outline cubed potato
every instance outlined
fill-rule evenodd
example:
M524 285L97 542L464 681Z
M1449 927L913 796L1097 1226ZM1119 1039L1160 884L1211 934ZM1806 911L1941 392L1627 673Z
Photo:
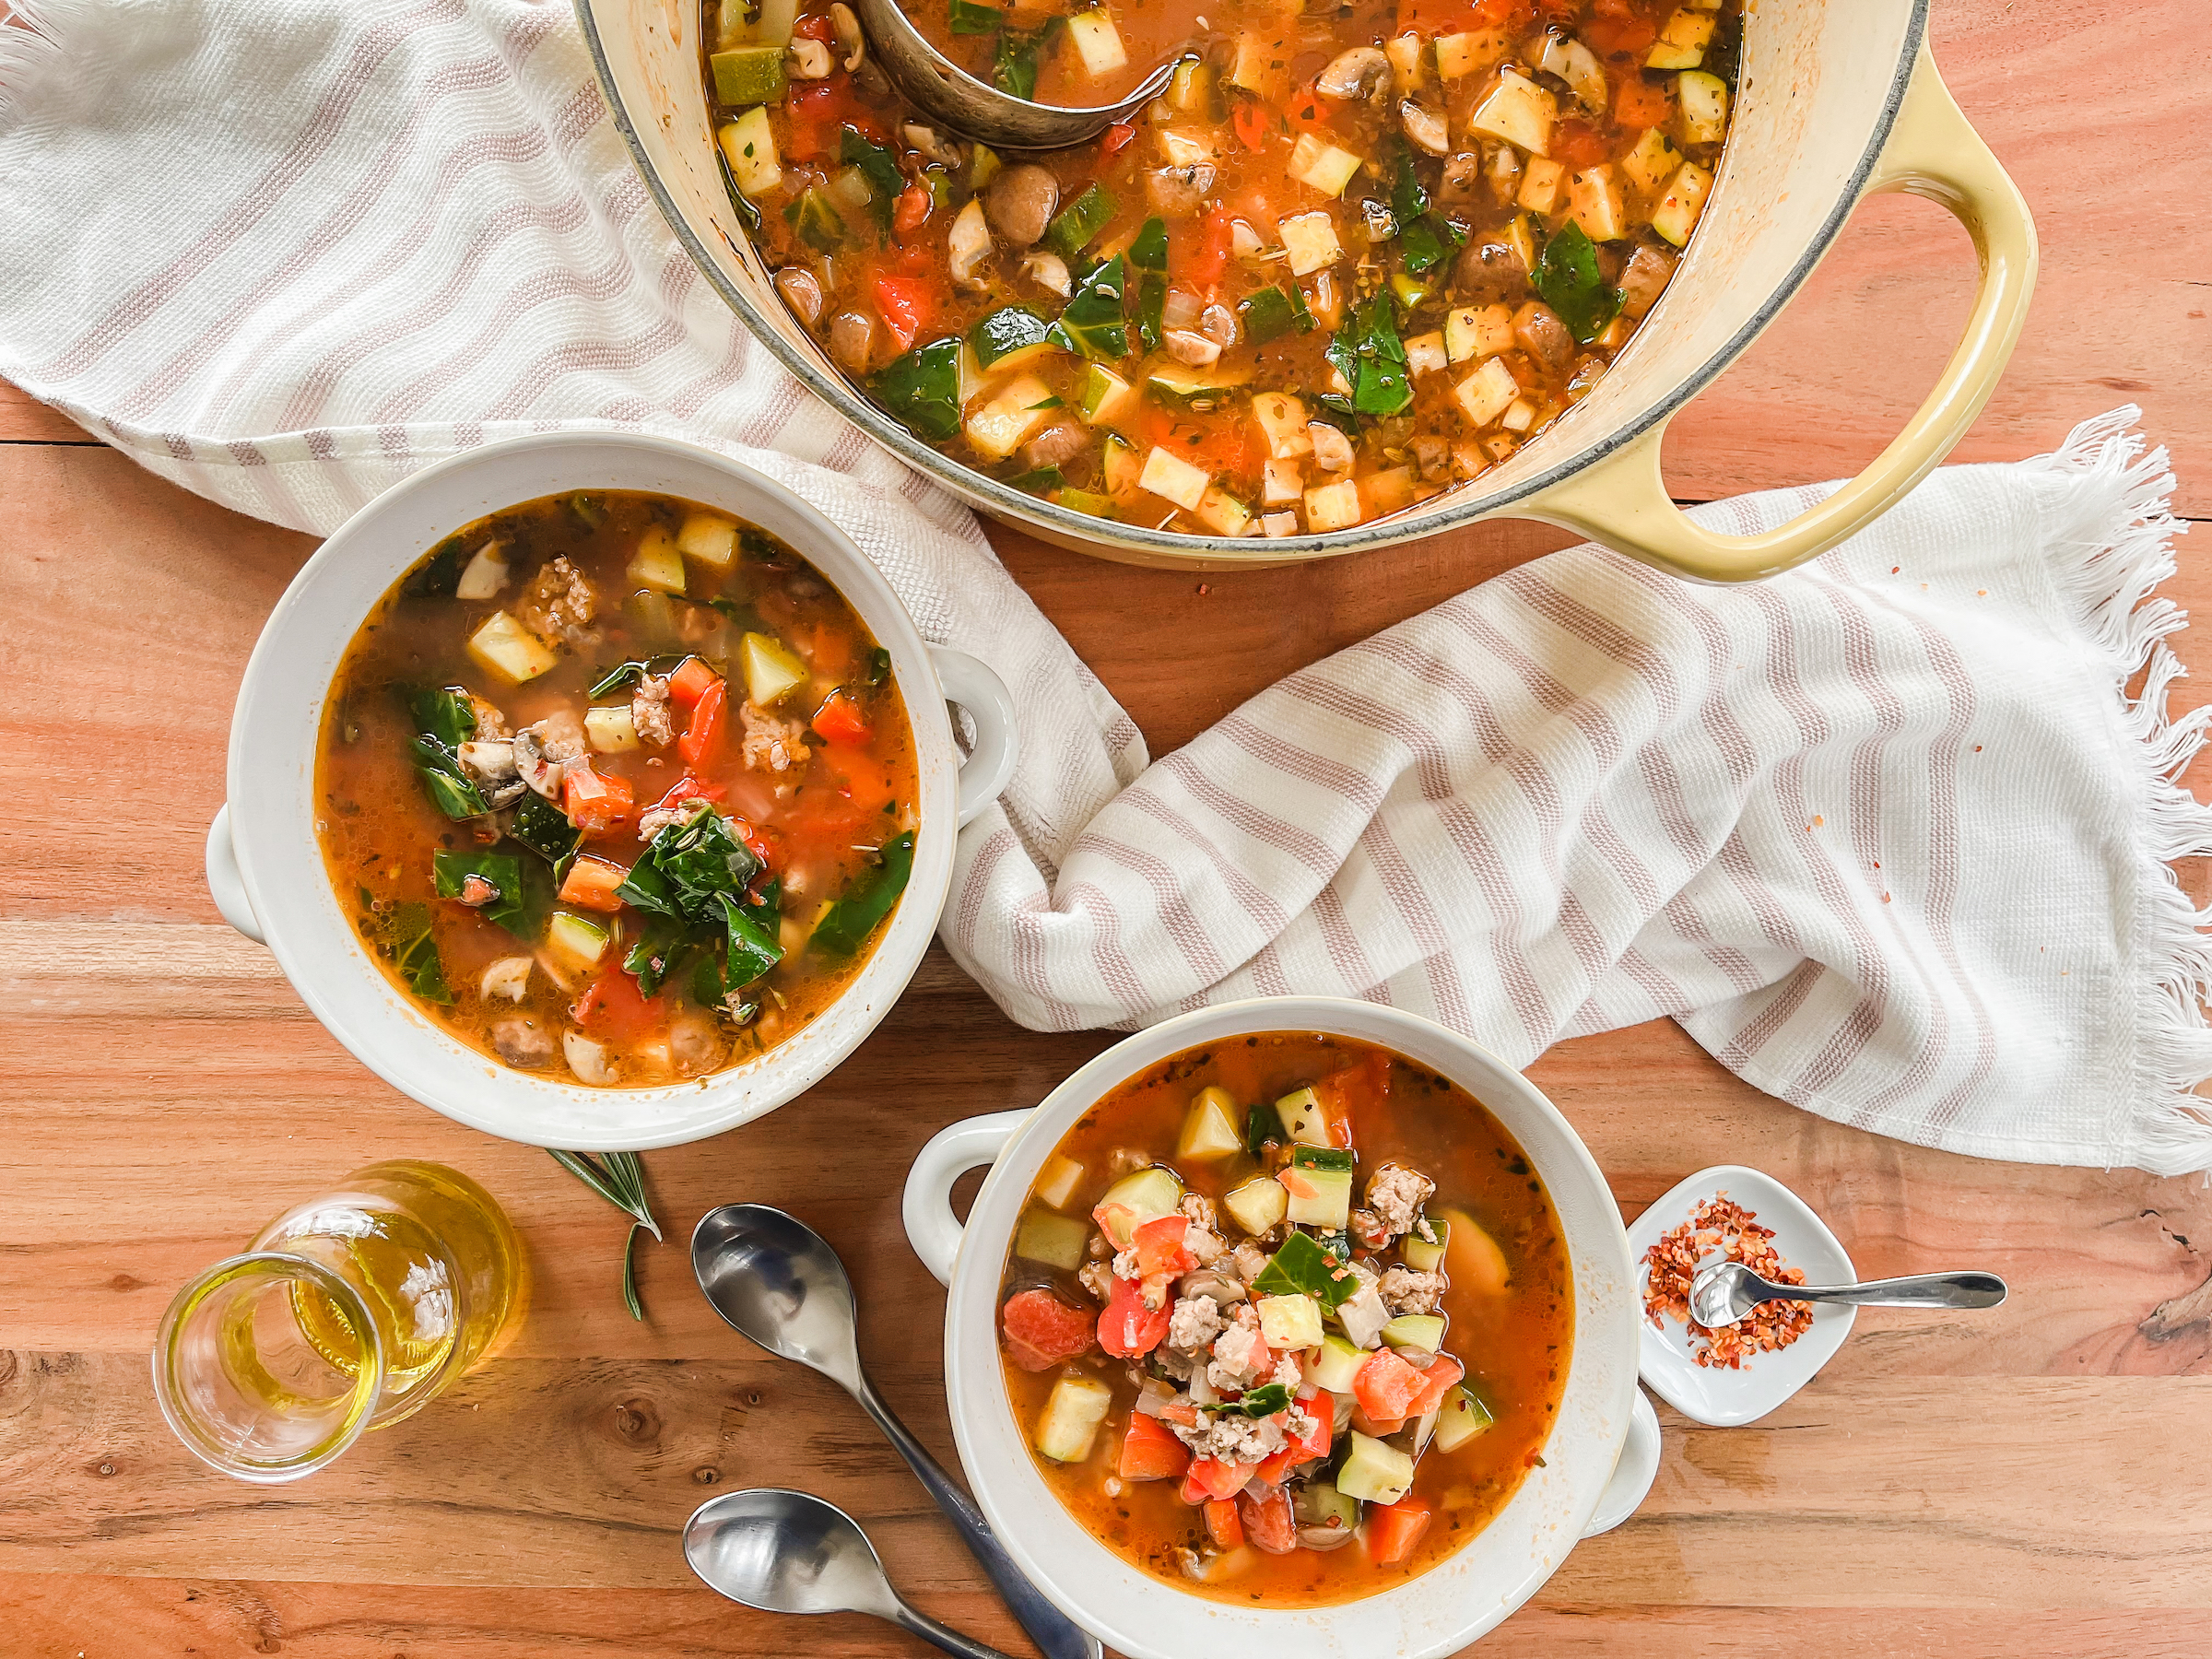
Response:
M1644 62L1647 68L1665 70L1693 69L1699 67L1716 28L1714 16L1687 6L1674 12L1663 29L1657 41L1648 49Z
M1448 358L1454 363L1500 355L1514 347L1511 309L1500 302L1486 307L1455 308L1447 317L1444 337Z
M1556 209L1568 173L1564 165L1543 158L1533 158L1527 165L1516 198L1517 206L1531 211L1547 215Z
M1519 384L1501 358L1492 356L1457 386L1456 396L1468 420L1477 427L1488 426L1501 415L1519 395Z
M1450 360L1441 332L1432 332L1404 340L1404 344L1409 372L1416 376L1443 369Z
M1125 48L1110 13L1102 7L1077 13L1066 19L1065 31L1086 72L1096 79L1124 66L1128 61Z
M1037 406L1049 404L1054 395L1050 387L1035 376L1020 375L966 418L965 429L970 441L988 455L1001 459L1012 453L1042 425L1052 411Z
M1158 144L1161 158L1171 166L1187 166L1215 160L1218 149L1209 133L1200 130L1165 127L1159 130Z
M1285 511L1267 513L1260 521L1264 534L1269 538L1280 538L1294 535L1299 533L1299 524L1295 512Z
M1286 168L1288 173L1326 196L1339 196L1359 171L1362 158L1330 143L1312 131L1300 134Z
M1646 194L1656 192L1680 164L1682 155L1658 128L1647 129L1638 143L1619 162L1619 170L1636 189Z
M586 737L593 750L603 753L622 753L639 748L640 742L630 704L593 706L586 711L583 723Z
M1526 433L1535 423L1536 406L1525 397L1519 397L1512 402L1500 418L1499 423L1504 429L1518 433Z
M558 663L557 655L511 615L502 610L493 614L471 635L466 647L468 653L484 666L518 685L546 673Z
M1570 182L1570 218L1594 241L1615 241L1627 235L1626 213L1618 174L1611 163L1605 163L1573 174Z
M1262 40L1258 35L1248 30L1238 37L1227 83L1251 92L1265 100L1274 101L1287 90L1287 44Z
M1348 478L1306 490L1304 496L1305 512L1309 530L1317 533L1349 527L1361 522L1363 513L1357 484Z
M1499 85L1477 106L1468 123L1476 130L1504 140L1535 156L1547 156L1549 140L1556 119L1556 100L1552 93L1510 67L1501 72Z
M663 593L680 595L686 592L686 576L683 557L673 535L665 527L653 524L641 534L624 572L635 585Z
M1302 472L1295 460L1270 457L1264 465L1263 506L1279 507L1296 504L1303 494Z
M1368 516L1376 517L1399 511L1412 504L1415 498L1415 477L1410 466L1398 466L1375 473L1359 481L1362 499Z
M1225 536L1238 536L1244 534L1252 516L1244 503L1214 486L1209 486L1204 492L1194 513L1199 522L1216 534Z
M735 561L739 530L735 521L723 514L695 510L686 515L676 535L677 547L683 555L725 573Z
M1278 234L1287 253L1293 276L1305 276L1332 265L1343 255L1333 218L1324 209L1281 218L1277 224Z
M1138 482L1140 488L1189 511L1197 510L1211 482L1206 471L1156 445L1147 454Z
M1487 72L1512 49L1513 41L1509 29L1491 28L1441 36L1435 43L1439 74L1447 79L1458 79Z

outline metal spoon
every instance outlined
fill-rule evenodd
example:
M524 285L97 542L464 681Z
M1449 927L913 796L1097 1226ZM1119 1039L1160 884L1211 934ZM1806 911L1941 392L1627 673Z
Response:
M1005 92L968 73L932 44L894 0L851 0L877 62L910 100L941 126L1004 150L1045 150L1075 145L1125 118L1165 89L1182 56L1162 65L1124 98L1106 107L1065 108L1037 103Z
M694 1230L691 1250L694 1273L706 1298L728 1324L771 1353L809 1366L842 1386L875 1421L950 1521L1046 1659L1100 1659L1100 1646L1051 1605L1024 1576L990 1530L981 1512L890 1410L866 1375L858 1358L853 1293L841 1260L826 1241L794 1217L769 1206L736 1203L708 1211Z
M756 1489L721 1495L701 1505L686 1523L683 1538L686 1559L698 1577L717 1592L747 1606L772 1612L809 1615L848 1611L864 1613L897 1624L946 1651L967 1659L1007 1659L1007 1655L957 1632L907 1605L892 1587L869 1540L848 1514L817 1497L791 1490Z
M1701 1268L1693 1279L1688 1300L1691 1316L1699 1324L1712 1328L1736 1323L1762 1301L1776 1300L1873 1306L1971 1309L1991 1308L2003 1303L2009 1290L2000 1277L1981 1271L1961 1271L1896 1277L1833 1287L1791 1286L1768 1281L1739 1262L1723 1261Z

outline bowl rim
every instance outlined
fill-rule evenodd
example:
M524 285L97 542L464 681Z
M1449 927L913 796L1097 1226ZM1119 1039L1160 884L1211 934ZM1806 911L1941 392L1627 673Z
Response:
M926 952L952 884L959 755L932 652L894 588L848 534L786 486L713 449L663 434L619 429L570 428L530 433L463 451L403 477L359 508L303 562L265 622L240 681L226 752L225 797L239 871L271 953L311 1013L347 1051L394 1088L458 1123L505 1138L578 1150L643 1150L708 1138L788 1104L849 1055L894 1006ZM313 825L320 725L335 675L368 612L339 606L334 586L375 579L374 605L437 543L394 524L422 496L517 457L535 460L563 480L516 497L510 505L577 489L641 488L601 481L620 462L593 463L613 452L625 462L720 474L742 496L779 511L808 538L785 537L828 580L891 653L916 753L919 821L913 873L886 931L858 973L817 1018L759 1056L701 1077L641 1088L595 1088L523 1072L457 1041L415 1005L370 957L338 901ZM288 742L281 762L259 761L288 712L307 722L306 753ZM316 881L271 875L286 849L302 835ZM563 1105L597 1120L589 1127L537 1121ZM334 915L351 947L328 950ZM756 513L723 504L748 523Z
M1627 1439L1638 1387L1638 1306L1626 1229L1596 1159L1559 1108L1522 1074L1476 1041L1419 1016L1378 1004L1325 996L1270 996L1203 1006L1126 1037L1071 1073L1033 1109L1000 1151L972 1202L947 1290L944 1337L945 1385L953 1435L975 1498L1018 1565L1071 1617L1112 1648L1138 1659L1187 1659L1184 1651L1155 1638L1151 1629L1176 1611L1204 1619L1225 1659L1272 1653L1373 1653L1375 1609L1393 1600L1408 1611L1454 1595L1463 1611L1400 1650L1400 1659L1430 1659L1453 1653L1502 1621L1541 1587L1582 1535L1607 1486ZM1412 1054L1443 1049L1449 1064L1425 1057L1504 1120L1501 1097L1554 1139L1548 1157L1529 1150L1557 1206L1571 1180L1583 1188L1585 1239L1562 1214L1576 1293L1575 1355L1554 1437L1579 1409L1606 1424L1608 1444L1594 1444L1562 1513L1537 1517L1538 1483L1526 1481L1490 1524L1424 1573L1379 1594L1308 1608L1248 1607L1189 1594L1133 1567L1089 1534L1037 1476L1006 1389L994 1333L1000 1270L1030 1182L1075 1118L1131 1077L1194 1044L1269 1031L1322 1031ZM1510 1585L1487 1581L1453 1587L1446 1576L1504 1518L1524 1509L1520 1520L1531 1525L1531 1562ZM1056 1522L1074 1529L1097 1554L1056 1565L1042 1553ZM1595 1360L1605 1367L1578 1383L1577 1373ZM980 1328L987 1359L970 1347ZM1528 1150L1525 1126L1507 1125Z
M1018 490L939 453L860 394L842 376L827 372L797 349L723 273L701 238L693 230L648 156L615 76L594 16L595 0L571 0L605 99L638 172L664 219L701 276L766 348L812 393L907 465L995 518L1044 531L1101 556L1138 554L1171 564L1255 567L1298 562L1425 538L1500 513L1622 450L1667 421L1741 356L1802 289L1856 210L1890 135L1925 41L1931 0L1911 0L1896 65L1865 146L1851 170L1836 205L1786 274L1743 324L1668 392L1602 439L1494 494L1418 519L1396 513L1344 530L1266 539L1255 545L1252 538L1174 533L1115 522L1112 537L1100 535L1100 520ZM1728 184L1728 151L1714 194Z

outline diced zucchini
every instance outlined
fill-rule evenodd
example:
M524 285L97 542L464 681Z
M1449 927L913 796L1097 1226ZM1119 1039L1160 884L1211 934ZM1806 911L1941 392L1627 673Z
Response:
M1536 270L1539 254L1534 219L1529 213L1516 213L1500 232L1507 245L1521 261L1525 269Z
M1301 1351L1320 1345L1324 1339L1320 1305L1310 1296L1300 1294L1263 1297L1256 1301L1262 1333L1269 1347L1278 1353Z
M628 704L593 706L586 711L583 723L587 739L593 750L603 753L618 753L631 751L641 747L631 706Z
M1243 1138L1239 1123L1236 1102L1227 1090L1216 1085L1202 1089L1191 1103L1178 1143L1177 1155L1179 1161L1211 1162L1243 1150Z
M1318 209L1277 220L1278 235L1287 253L1290 272L1295 276L1305 276L1332 265L1342 256L1342 248L1330 213Z
M1382 1329L1382 1339L1386 1346L1418 1348L1433 1353L1441 1349L1446 1323L1441 1316L1430 1314L1400 1314L1391 1319Z
M1112 1212L1111 1221L1102 1224L1116 1250L1127 1248L1136 1226L1177 1212L1183 1194L1182 1182L1171 1171L1156 1165L1127 1175L1109 1188L1096 1207L1100 1212Z
M1307 1380L1330 1394L1347 1394L1351 1392L1356 1376L1370 1356L1367 1352L1337 1333L1329 1332L1321 1338L1317 1351L1308 1357L1305 1365Z
M1439 72L1444 79L1458 79L1487 71L1512 49L1513 38L1507 29L1492 28L1445 35L1436 39L1436 52Z
M1383 1504L1396 1503L1410 1488L1414 1477L1414 1461L1408 1454L1382 1441L1355 1430L1350 1434L1351 1449L1338 1471L1335 1485L1342 1496Z
M1428 1218L1425 1222L1436 1236L1434 1243L1422 1239L1418 1231L1406 1235L1400 1241L1401 1252L1407 1265L1417 1271L1435 1271L1443 1261L1451 1231L1450 1222L1441 1218Z
M596 965L607 948L610 937L606 928L588 919L569 912L555 912L547 926L545 945L558 961L572 970L579 971Z
M1286 169L1290 175L1327 196L1340 196L1359 169L1363 158L1326 141L1312 131L1301 133L1295 143Z
M1448 314L1444 334L1447 355L1453 363L1499 355L1514 347L1510 309L1501 303L1484 307L1455 308Z
M1704 53L1715 30L1714 16L1684 6L1671 16L1645 56L1645 67L1663 70L1695 69L1702 63Z
M671 533L658 524L649 526L640 537L625 571L626 577L636 585L672 594L684 594L686 579L683 558Z
M1037 1424L1036 1445L1041 1455L1061 1463L1078 1463L1088 1456L1098 1430L1112 1406L1112 1392L1106 1384L1089 1377L1063 1377L1056 1382Z
M1619 162L1620 169L1638 191L1648 194L1657 191L1681 161L1681 155L1659 128L1647 129L1635 147Z
M1686 244L1702 212L1713 182L1712 171L1694 162L1685 162L1676 174L1652 217L1653 230L1678 247Z
M820 253L832 253L841 247L846 236L846 222L829 189L810 185L784 207L783 216L803 242Z
M1627 234L1626 217L1621 190L1615 168L1607 162L1572 174L1569 184L1570 218L1595 241L1618 240Z
M1507 1289L1511 1277L1510 1265L1504 1253L1492 1237L1465 1211L1454 1209L1444 1212L1448 1230L1443 1268L1456 1290L1472 1290L1479 1294L1500 1295Z
M1048 1159L1032 1191L1038 1200L1054 1209L1064 1209L1073 1197L1086 1172L1085 1165L1056 1152Z
M1171 361L1160 363L1147 373L1145 391L1157 401L1173 408L1205 410L1218 406L1230 397L1249 371L1226 371L1218 364L1203 370Z
M1285 1170L1276 1177L1288 1194L1287 1218L1294 1224L1309 1226L1326 1231L1343 1230L1348 1221L1353 1174L1350 1171L1309 1170Z
M1324 1527L1335 1526L1347 1531L1358 1524L1359 1511L1358 1501L1342 1494L1335 1484L1325 1479L1318 1478L1302 1483L1295 1489L1294 1512L1299 1524Z
M768 708L807 679L809 674L804 663L778 639L756 631L744 634L738 653L748 700L761 708Z
M1065 206L1051 220L1043 239L1044 244L1072 262L1110 222L1118 206L1116 199L1103 185L1094 181L1071 203Z
M1195 512L1195 516L1203 525L1222 536L1238 536L1242 535L1252 517L1249 508L1241 501L1216 486L1206 489Z
M1264 1235L1283 1221L1288 1206L1288 1195L1279 1183L1270 1177L1259 1174L1243 1182L1223 1196L1222 1206L1244 1231L1254 1236Z
M1516 206L1533 212L1548 215L1557 208L1567 177L1567 170L1563 164L1543 158L1533 158L1524 171L1516 198Z
M1136 406L1136 390L1115 372L1098 363L1087 365L1085 381L1078 395L1078 410L1083 419L1089 424L1109 424L1133 414Z
M1138 488L1143 465L1132 445L1115 434L1108 434L1102 448L1101 462L1103 480L1109 492L1126 493Z
M1156 445L1147 454L1138 481L1138 487L1189 511L1197 508L1211 480L1204 470Z
M1500 82L1474 111L1468 121L1473 129L1501 139L1536 156L1546 156L1557 114L1555 96L1534 81L1508 67L1500 72Z
M721 127L716 137L739 190L748 198L762 195L781 185L782 177L767 108L756 106Z
M455 589L455 598L465 602L478 602L494 597L505 585L509 578L509 567L501 556L504 550L503 543L494 540L487 543L476 552L463 571Z
M1003 459L1026 441L1047 418L1054 394L1046 383L1033 375L1020 375L967 417L964 427L969 441L995 459Z
M1729 93L1725 81L1708 72L1691 69L1677 76L1677 87L1681 134L1685 142L1696 144L1718 144L1724 138L1728 117Z
M967 339L975 353L979 367L986 371L1016 368L1055 348L1050 339L1050 324L1024 306L1006 306L981 317L970 329Z
M784 50L782 44L745 44L712 53L709 62L718 100L729 108L770 104L782 99L788 86L783 63Z
M1282 1097L1275 1102L1275 1110L1291 1143L1330 1147L1333 1144L1325 1112L1316 1090L1309 1086Z
M1112 519L1114 515L1112 501L1106 495L1065 486L1052 495L1052 500L1065 508L1096 517Z
M1077 13L1066 19L1065 31L1088 73L1096 79L1127 65L1127 53L1111 15L1102 7Z
M1164 97L1170 106L1182 113L1205 113L1212 99L1212 77L1204 60L1194 57L1180 62Z
M466 648L470 655L488 668L518 685L549 671L559 662L557 655L511 615L502 610L487 619L468 640Z
M735 559L738 527L735 521L723 514L703 511L688 512L676 535L677 551L719 571L727 571Z
M1431 1443L1441 1453L1450 1453L1489 1429L1495 1419L1481 1401L1462 1385L1456 1385L1448 1391L1438 1413Z
M1015 1253L1021 1258L1073 1273L1082 1265L1091 1229L1086 1222L1042 1208L1032 1208L1022 1219L1015 1239Z
M1518 382L1500 357L1488 358L1456 388L1456 397L1470 422L1477 427L1486 426L1498 419L1519 395Z
M1273 100L1286 90L1287 45L1263 41L1248 29L1239 35L1227 79L1229 85L1249 91L1264 100Z
M1359 523L1365 515L1357 484L1349 478L1306 489L1304 502L1308 530L1317 533L1349 527Z
M1254 394L1252 401L1253 414L1268 439L1271 455L1289 460L1311 453L1312 445L1308 429L1309 414L1301 399L1283 393L1265 392Z

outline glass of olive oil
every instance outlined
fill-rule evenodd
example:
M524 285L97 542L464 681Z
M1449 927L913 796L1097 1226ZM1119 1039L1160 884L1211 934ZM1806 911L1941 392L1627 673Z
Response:
M262 1483L293 1479L327 1465L364 1432L410 1417L494 1350L519 1321L526 1298L525 1257L510 1221L488 1194L457 1171L427 1162L390 1161L358 1170L331 1191L292 1206L264 1229L243 1253L217 1264L181 1290L163 1317L152 1359L156 1392L167 1422L194 1453L224 1473Z

